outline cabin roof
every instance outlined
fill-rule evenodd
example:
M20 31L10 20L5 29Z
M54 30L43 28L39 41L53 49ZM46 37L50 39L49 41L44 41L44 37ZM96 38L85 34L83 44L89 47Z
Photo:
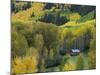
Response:
M80 52L80 50L78 49L72 49L72 52Z

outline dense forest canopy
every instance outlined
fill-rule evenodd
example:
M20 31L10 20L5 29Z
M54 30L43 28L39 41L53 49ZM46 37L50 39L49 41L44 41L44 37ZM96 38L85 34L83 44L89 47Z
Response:
M46 3L26 2L21 2L13 0L12 1L11 8L12 14L11 12L12 22L11 34L12 38L11 42L12 46L11 48L12 54L12 73L31 73L42 72L61 71L77 70L88 69L95 69L96 64L95 60L96 60L95 54L96 50L96 20L95 14L96 16L96 7L94 6L79 5L63 4ZM72 48L73 49L78 49L80 50L80 54L75 55L75 57L73 53L71 53Z

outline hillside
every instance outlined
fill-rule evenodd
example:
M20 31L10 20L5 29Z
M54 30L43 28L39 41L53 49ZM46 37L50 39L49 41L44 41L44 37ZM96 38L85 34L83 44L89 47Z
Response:
M12 45L11 49L12 65L11 64L12 70L12 74L27 73L53 72L58 71L69 71L76 70L95 69L96 67L96 61L95 63L96 58L95 54L96 50L96 19L95 14L96 16L95 9L97 7L93 6L80 5L62 4L45 3L27 2L17 2L12 0L12 10L11 18L12 16L11 23L12 21L11 38L12 36L11 45ZM73 52L73 50L77 50L80 52Z

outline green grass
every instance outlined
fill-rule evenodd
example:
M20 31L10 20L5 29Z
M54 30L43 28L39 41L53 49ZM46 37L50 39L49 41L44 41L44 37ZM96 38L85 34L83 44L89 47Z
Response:
M84 69L88 69L88 57L86 53L82 53L82 55L84 62ZM73 61L71 62L76 64L78 56L71 56L69 60L69 61Z

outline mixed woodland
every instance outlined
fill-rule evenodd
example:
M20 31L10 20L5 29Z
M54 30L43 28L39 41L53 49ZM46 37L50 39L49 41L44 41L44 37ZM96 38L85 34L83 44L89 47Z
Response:
M11 70L12 74L16 74L31 73L50 72L67 71L80 70L95 69L96 67L96 15L96 7L94 6L80 5L65 4L51 3L31 2L20 2L13 0L12 0L11 7ZM77 49L81 51L78 54L72 55L72 49Z

